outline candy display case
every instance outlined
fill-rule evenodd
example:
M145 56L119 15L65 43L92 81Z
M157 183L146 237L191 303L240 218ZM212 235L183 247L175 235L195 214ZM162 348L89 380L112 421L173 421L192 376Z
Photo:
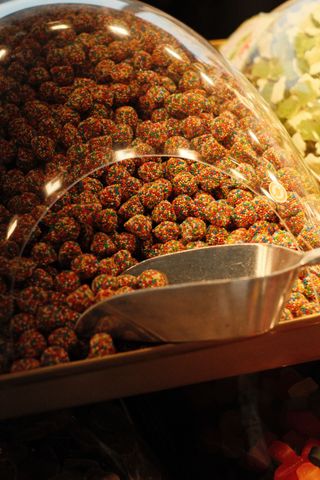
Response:
M249 78L273 109L288 131L297 147L305 158L307 164L319 178L320 167L319 156L319 139L318 124L319 114L318 110L319 94L318 76L319 70L318 50L319 40L319 3L315 1L298 0L285 3L282 7L272 12L271 20L264 32L256 41L252 39L250 48L240 67L244 74Z
M0 387L0 402L4 416L129 394L237 373L235 368L190 370L182 375L178 365L186 358L196 360L200 366L206 355L230 355L230 346L196 344L151 346L132 352L104 331L83 339L76 330L77 319L87 308L113 295L132 295L141 288L166 287L166 276L160 271L144 272L137 277L125 273L129 267L154 256L210 245L241 243L271 243L304 251L320 245L319 189L284 129L247 81L232 70L207 42L186 27L162 13L139 2L119 1L48 3L34 1L29 4L15 0L0 5L0 143L2 155L0 188L1 238L0 264L2 372ZM278 338L280 342L296 341L301 327L310 335L319 320L319 278L317 268L302 271L294 286L283 316L286 324L268 338L247 340L252 346ZM277 365L315 357L315 350L306 346L297 355L288 349L276 358ZM238 364L240 369L250 368L243 350L243 363ZM177 365L170 377L164 366Z

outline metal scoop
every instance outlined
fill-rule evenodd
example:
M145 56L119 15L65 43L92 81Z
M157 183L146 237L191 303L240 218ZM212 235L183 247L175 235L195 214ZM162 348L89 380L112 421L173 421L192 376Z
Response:
M157 269L167 274L170 283L168 287L140 290L109 298L93 306L81 315L77 325L78 331L85 334L105 330L121 338L146 342L176 342L212 340L218 341L261 334L273 328L278 321L294 280L300 268L320 263L320 249L304 252L300 252L272 245L254 244L240 244L208 247L170 254L147 260L127 270L129 274L138 275L146 269Z

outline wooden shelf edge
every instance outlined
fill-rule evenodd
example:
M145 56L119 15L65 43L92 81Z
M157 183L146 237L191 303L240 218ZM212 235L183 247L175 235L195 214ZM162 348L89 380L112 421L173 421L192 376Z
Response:
M320 316L314 316L303 320L299 320L282 324L272 331L263 335L222 344L212 343L194 343L159 346L103 359L79 362L62 367L41 370L15 376L2 376L0 384L0 419L117 398L145 393L213 380L225 377L265 370L315 360L320 358Z

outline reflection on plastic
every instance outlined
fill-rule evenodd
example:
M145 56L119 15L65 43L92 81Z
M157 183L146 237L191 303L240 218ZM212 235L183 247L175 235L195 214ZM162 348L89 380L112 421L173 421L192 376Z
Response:
M59 177L58 179L54 179L47 182L44 188L46 196L46 197L50 197L51 195L55 193L62 188L62 181Z
M183 59L180 54L171 48L167 46L165 46L164 49L167 53L175 59L178 60L183 61Z
M7 229L6 236L6 240L9 240L12 235L17 227L18 225L18 217L16 216L11 219Z
M108 28L111 32L115 34L123 37L125 36L129 36L130 34L130 33L127 29L120 25L116 25L116 24L114 25L109 25Z
M4 60L5 60L6 56L7 58L8 53L8 49L4 48L0 48L0 62Z
M63 23L55 22L51 22L47 24L49 25L48 26L49 30L55 31L64 30L70 29L71 27L70 25Z

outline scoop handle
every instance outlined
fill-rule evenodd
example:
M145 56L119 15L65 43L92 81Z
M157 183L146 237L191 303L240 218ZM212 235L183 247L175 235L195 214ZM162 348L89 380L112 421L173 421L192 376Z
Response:
M318 249L314 249L303 254L303 255L299 263L299 267L309 266L314 265L319 265L320 263L320 248L316 248Z

